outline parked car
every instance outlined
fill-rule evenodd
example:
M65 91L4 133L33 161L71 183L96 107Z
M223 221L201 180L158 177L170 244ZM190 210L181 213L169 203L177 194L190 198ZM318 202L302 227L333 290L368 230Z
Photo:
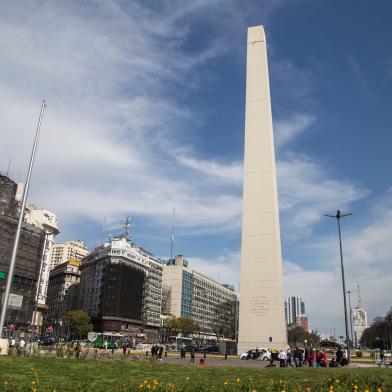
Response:
M240 359L243 360L251 359L264 360L270 360L271 356L271 355L270 351L266 348L259 348L258 351L258 356L257 353L257 349L255 348L245 352L240 355Z

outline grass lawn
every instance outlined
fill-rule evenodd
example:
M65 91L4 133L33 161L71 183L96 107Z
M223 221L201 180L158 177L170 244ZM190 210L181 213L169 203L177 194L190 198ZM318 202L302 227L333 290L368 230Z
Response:
M301 391L347 391L392 392L392 369L378 368L324 369L263 369L201 366L195 365L178 365L160 364L144 361L79 360L42 357L19 358L3 357L0 361L0 391L134 391L138 390L153 391L275 391L284 392Z

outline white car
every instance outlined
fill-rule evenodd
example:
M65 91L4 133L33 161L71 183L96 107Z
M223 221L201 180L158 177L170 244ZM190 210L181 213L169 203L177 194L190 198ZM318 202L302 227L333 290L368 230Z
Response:
M270 360L271 356L271 355L270 351L266 348L259 348L258 351L259 354L257 358L256 357L257 353L256 355L257 350L255 347L254 349L248 350L248 351L241 354L240 357L241 360L251 359L264 360Z

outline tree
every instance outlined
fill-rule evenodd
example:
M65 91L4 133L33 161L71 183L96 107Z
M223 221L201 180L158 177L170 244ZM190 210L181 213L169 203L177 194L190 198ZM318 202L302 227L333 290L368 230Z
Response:
M295 324L290 324L287 329L288 335L288 341L289 345L293 345L295 346L300 343L303 344L307 341L307 345L314 346L319 345L320 343L320 337L315 333L310 333L300 326L299 326Z
M387 349L392 346L392 307L387 313L385 317L376 317L370 327L366 328L360 339L361 346L366 347L374 348Z
M184 336L188 336L195 333L196 332L200 331L200 327L199 324L189 317L177 317L173 316L173 317L167 320L166 323L167 323L167 327L170 331L174 331L177 333L181 332Z
M91 321L90 317L86 312L78 311L68 311L64 316L64 320L69 326L71 338L76 339L82 339L86 337L88 332L91 330Z
M215 316L214 321L212 325L212 331L216 334L217 338L222 337L230 338L235 339L236 328L237 306L236 301L227 301L222 303L215 306L214 312Z

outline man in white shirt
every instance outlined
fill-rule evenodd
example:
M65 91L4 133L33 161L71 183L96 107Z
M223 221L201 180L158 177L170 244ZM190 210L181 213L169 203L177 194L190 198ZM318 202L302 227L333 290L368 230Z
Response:
M287 357L286 353L282 350L281 349L278 355L278 358L280 362L280 367L286 367L286 361Z

